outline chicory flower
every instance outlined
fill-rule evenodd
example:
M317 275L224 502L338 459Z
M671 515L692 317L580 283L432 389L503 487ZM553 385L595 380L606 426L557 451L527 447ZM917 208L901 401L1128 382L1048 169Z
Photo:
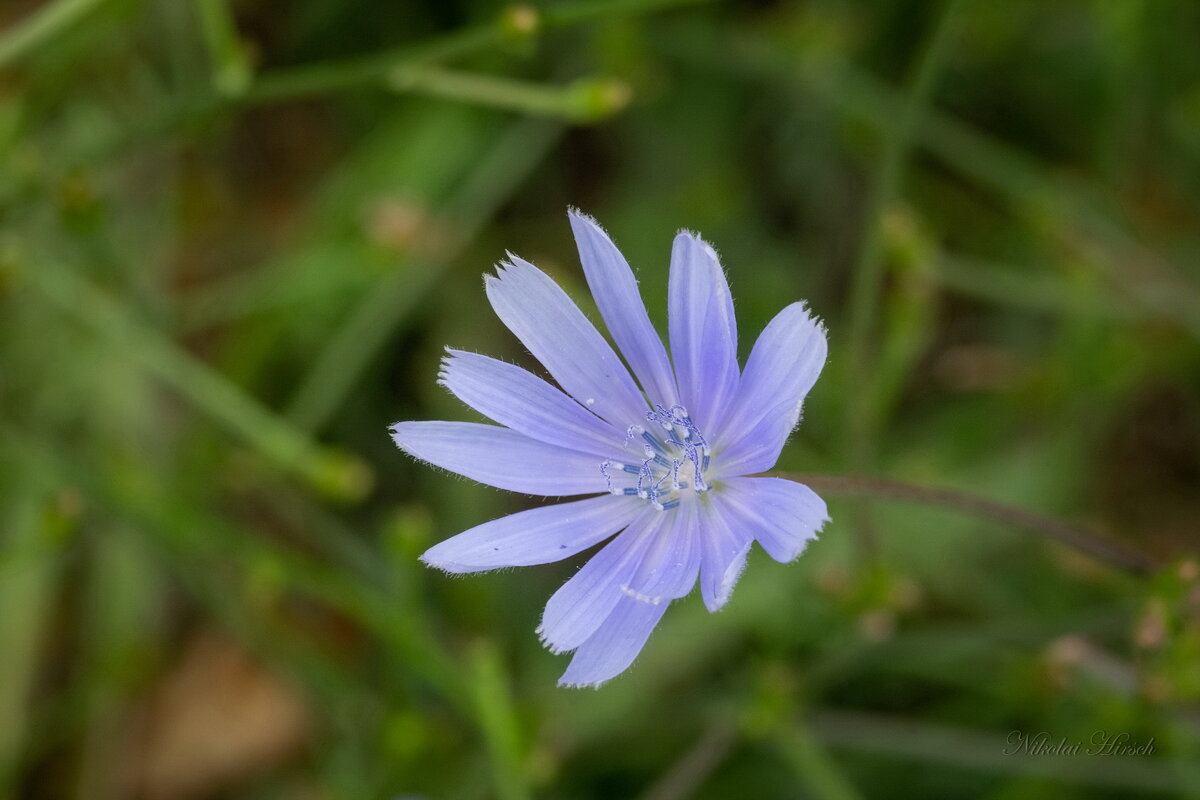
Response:
M827 519L825 502L805 485L773 477L747 477L772 468L827 357L825 330L799 301L784 308L758 337L743 371L737 361L737 332L731 294L716 252L696 235L683 231L674 239L669 276L669 355L649 318L630 267L608 236L592 219L572 209L569 215L589 288L620 356L560 287L537 267L511 254L485 282L486 293L497 315L557 382L557 387L520 367L479 354L448 349L438 382L497 425L441 421L398 422L390 429L396 445L414 457L496 488L546 497L593 496L524 511L482 524L429 548L421 560L450 573L464 573L561 561L609 539L548 601L538 632L552 652L575 651L560 685L597 686L631 665L672 600L688 595L698 580L706 607L715 612L727 602L755 540L772 558L785 563L797 557Z

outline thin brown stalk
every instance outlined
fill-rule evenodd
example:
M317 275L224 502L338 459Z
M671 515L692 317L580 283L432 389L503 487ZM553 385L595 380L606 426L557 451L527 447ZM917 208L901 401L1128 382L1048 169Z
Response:
M818 491L836 495L859 496L898 501L951 510L1017 527L1072 548L1108 565L1139 575L1150 575L1161 566L1157 559L1123 544L1080 527L958 490L924 487L882 478L825 475L802 473L787 473L778 476L805 484Z
M692 747L642 795L641 800L684 800L695 793L728 756L736 743L736 728L729 720L718 720L709 726Z

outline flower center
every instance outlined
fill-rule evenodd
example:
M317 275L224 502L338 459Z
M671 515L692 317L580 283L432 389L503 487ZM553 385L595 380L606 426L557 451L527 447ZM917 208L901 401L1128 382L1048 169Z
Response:
M629 426L622 446L627 453L636 452L640 444L641 458L602 461L600 469L606 480L610 492L617 495L637 496L650 502L660 512L680 505L683 490L690 488L697 494L710 489L703 476L710 463L710 449L707 441L693 422L683 406L678 405L668 408L655 404L655 410L646 413L646 420L651 423L650 430L639 424ZM636 485L625 485L636 480Z

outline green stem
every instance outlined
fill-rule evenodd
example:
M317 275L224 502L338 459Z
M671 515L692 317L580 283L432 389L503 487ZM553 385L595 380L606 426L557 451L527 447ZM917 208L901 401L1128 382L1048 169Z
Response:
M899 117L894 125L886 130L883 153L863 224L862 243L853 271L848 316L848 344L851 366L851 401L848 405L847 424L852 464L857 472L871 468L870 388L871 340L878 311L885 273L882 245L884 217L898 190L906 157L910 152L914 130L928 103L935 77L938 73L957 0L948 0L922 46Z
M863 797L845 775L843 771L829 754L823 744L813 733L803 720L780 728L773 738L777 750L793 768L796 776L811 796L820 800L859 800Z
M432 634L424 609L414 601L398 602L393 575L382 575L378 569L363 570L291 549L205 511L214 505L208 497L167 492L156 480L110 468L100 476L83 463L62 460L36 437L0 424L0 455L16 457L41 489L71 485L102 506L119 510L118 519L144 534L147 541L158 550L190 594L252 648L297 668L332 695L339 692L336 667L326 656L312 649L293 627L260 617L229 582L228 568L236 564L242 581L251 565L270 563L290 588L358 621L392 652L395 658L434 689L465 718L475 720L477 712L467 696L468 688L454 660ZM354 535L340 524L336 534L348 539Z
M500 800L528 800L531 796L522 757L522 746L518 721L503 663L495 647L490 642L479 641L471 653L473 687L478 718L492 764L492 774L496 797Z
M263 75L240 99L246 103L274 102L333 92L365 84L382 83L394 70L407 66L452 59L498 44L503 40L504 30L499 24L491 23L456 32L418 44L401 47L368 56L287 69Z
M5 68L24 57L75 23L106 0L58 0L43 6L0 34L0 69Z
M543 28L553 28L576 24L598 18L630 13L643 13L673 7L711 2L713 0L592 0L588 2L565 3L544 9Z
M403 46L369 56L325 62L275 71L262 76L236 97L223 95L217 92L168 107L160 113L81 154L84 159L101 159L189 124L200 122L232 107L306 98L367 85L381 85L395 70L459 58L546 30L562 28L622 13L643 13L665 8L707 2L712 0L594 0L553 7L540 12L525 6L514 6L500 18L417 44Z
M943 254L938 257L932 276L942 288L965 296L1015 309L1048 314L1067 314L1127 322L1145 321L1153 315L1143 306L1121 303L1096 287L1088 287L1084 290L1055 275L1050 267L1019 267L951 254Z
M920 126L918 143L926 153L960 175L990 189L1006 200L1016 215L1040 231L1052 230L1065 248L1085 257L1085 262L1116 282L1121 302L1133 301L1144 311L1171 319L1195 337L1200 337L1200 293L1182 277L1183 270L1170 264L1099 208L1099 189L1045 176L1054 171L1001 140L986 135L957 119L934 111ZM810 80L805 84L843 112L885 130L899 111L901 101L874 79L850 69L835 81ZM1060 220L1060 224L1048 226L1046 219ZM1141 265L1139 270L1129 269L1130 264Z
M135 321L117 301L59 266L44 265L29 271L30 282L48 301L66 315L75 318L118 347L142 366L229 430L270 461L290 473L301 475L324 493L343 499L359 499L369 490L371 479L369 468L356 457L324 448L262 405L209 366L196 360L173 343Z
M582 80L560 87L455 71L429 66L399 68L388 77L389 86L397 91L416 92L427 95L543 116L556 117L582 122L600 119L622 108L628 100L630 90L621 82L592 79Z
M1104 210L1106 195L1098 185L1064 179L1055 169L1002 140L977 129L955 117L931 107L914 133L914 145L956 175L995 193L1014 214L1042 234L1051 233L1059 245L1083 264L1111 278L1115 284L1112 303L1136 303L1145 315L1168 319L1192 335L1200 339L1200 292L1185 278L1186 269L1149 247ZM891 87L851 65L831 69L811 68L797 71L793 53L745 39L736 43L717 65L709 54L701 57L668 41L662 44L675 59L695 67L719 71L724 76L733 71L753 83L778 81L781 73L797 76L786 84L801 87L814 98L828 103L848 118L882 132L892 129L904 103Z
M264 76L247 94L247 100L254 102L282 100L329 92L367 83L382 81L397 68L455 58L502 43L506 40L622 13L644 13L663 8L705 2L710 0L593 0L548 8L540 12L522 6L512 9L498 20L465 29L419 45L406 46L361 58L316 64ZM517 28L511 23L515 16L512 11L517 8L531 12L527 29Z
M18 770L25 741L39 662L48 633L59 569L56 548L47 548L38 540L49 539L44 521L47 514L38 488L29 486L9 486L4 513L4 538L0 543L0 562L4 567L0 584L0 647L5 655L0 661L0 796L9 796L17 782ZM26 466L13 459L18 468Z
M882 159L872 188L870 201L863 221L862 244L853 271L848 313L849 386L845 432L851 472L866 473L873 468L876 421L875 382L872 378L873 355L871 346L885 275L882 247L882 233L885 215L899 188L903 167L910 150L914 131L928 103L942 59L958 0L947 0L922 45L907 89L903 108L894 126L886 129ZM856 528L866 549L871 547L869 508L859 509Z
M227 0L195 0L202 33L212 61L212 82L215 89L223 95L238 95L248 87L252 76L247 52L238 34L234 17Z

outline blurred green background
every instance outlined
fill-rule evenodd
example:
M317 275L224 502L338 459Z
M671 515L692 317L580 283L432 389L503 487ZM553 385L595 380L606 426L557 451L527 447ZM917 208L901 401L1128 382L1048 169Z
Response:
M764 798L1110 798L1200 795L1200 124L1200 5L1188 2L933 2L589 0L517 7L476 0L4 0L0 27L0 796L31 798ZM830 328L831 358L779 469L838 475L867 474L966 491L1085 526L1160 561L1152 576L1132 575L996 521L888 500L828 494L833 521L800 561L783 567L756 551L729 607L711 617L695 595L676 604L631 670L596 692L555 688L568 659L543 651L534 632L544 601L578 563L452 579L415 560L430 543L533 502L425 468L393 449L385 426L401 419L475 419L434 383L443 344L530 363L488 308L479 277L509 249L533 260L588 306L564 210L571 204L598 217L635 265L654 320L663 324L669 243L677 228L697 229L720 250L732 282L744 348L783 304L805 297ZM1155 745L1150 755L1005 755L1011 731L1086 743L1099 730Z

